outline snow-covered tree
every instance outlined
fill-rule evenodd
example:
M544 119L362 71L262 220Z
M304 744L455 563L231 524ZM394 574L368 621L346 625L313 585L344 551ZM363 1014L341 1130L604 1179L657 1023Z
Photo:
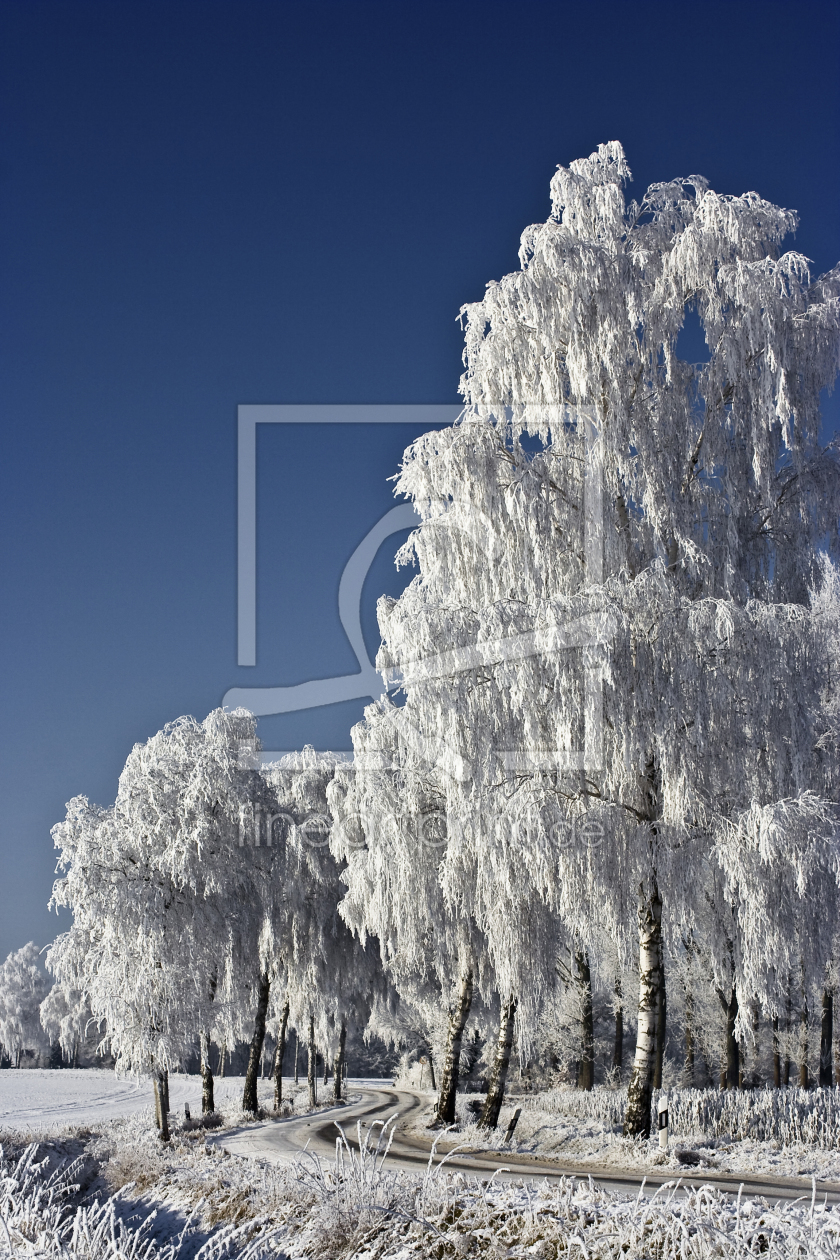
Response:
M93 1017L86 996L77 989L67 988L60 983L54 983L40 1005L40 1018L42 1026L52 1045L58 1045L69 1066L79 1066L80 1059L86 1050L93 1050L100 1039L99 1030Z
M273 882L263 877L273 851L249 845L254 814L269 804L264 781L243 752L255 747L255 718L241 710L230 714L217 710L201 724L188 717L173 723L129 754L113 809L101 809L78 797L68 804L67 819L53 829L63 877L56 882L52 904L70 907L75 923L52 945L47 963L63 984L85 994L95 1018L105 1022L104 1042L115 1056L117 1070L152 1075L159 1098L163 1074L190 1054L199 1035L207 1075L208 1030L217 1024L238 1033L247 1017L243 1008L265 966L261 956L265 934L265 891Z
M39 965L39 950L33 941L10 953L0 967L0 1047L18 1068L24 1051L40 1052L45 1046L45 1036L40 1022L39 1009L49 986L45 976Z
M439 1097L436 1115L438 1124L454 1123L455 1099L465 1027L470 1014L477 1015L476 993L484 998L494 990L490 960L469 904L446 888L446 854L451 851L445 778L414 745L411 730L402 725L403 712L384 702L366 709L364 722L353 728L354 760L352 767L338 766L327 795L336 823L332 850L348 865L342 876L348 888L339 910L347 923L364 944L369 936L376 936L382 964L396 990L413 1009L427 1011L432 1025L428 1033L439 1062Z
M489 286L483 300L467 307L463 418L454 428L422 437L407 451L396 489L411 497L424 522L408 542L421 571L398 601L380 600L381 669L407 696L403 709L380 706L381 722L401 726L404 742L446 779L446 825L461 853L459 898L501 879L523 892L539 887L570 930L584 937L595 913L627 955L629 925L637 918L640 989L627 1133L648 1131L660 990L663 914L669 934L692 923L698 872L713 854L756 852L762 877L730 889L740 933L757 921L780 865L828 868L836 783L819 745L826 725L820 703L830 668L809 595L821 582L820 551L838 552L838 452L819 445L820 391L832 384L838 368L840 269L813 280L806 258L779 250L797 218L752 194L720 196L700 176L653 185L638 203L625 204L621 186L631 175L620 145L611 143L554 175L550 218L523 233L520 270ZM510 830L485 821L509 813L519 798L542 823L519 849ZM681 356L680 334L688 318L705 334L707 360L692 364ZM813 916L802 923L813 958L825 956L829 939ZM748 994L759 982L739 944L734 985ZM795 822L794 860L761 838ZM510 907L502 901L495 923L489 898L487 933L502 940ZM354 732L354 748L366 752L368 735ZM538 981L545 962L535 950L533 976ZM423 904L433 922L435 898Z
M344 1049L348 1026L366 1027L373 1000L382 987L382 974L376 951L354 936L339 913L339 903L344 892L340 863L330 849L333 820L326 794L335 772L335 761L330 754L318 754L309 746L269 767L264 773L274 795L276 812L270 824L285 846L283 905L277 904L273 921L274 950L282 965L283 1009L288 1008L290 1022L309 1042L309 1087L315 1103L315 1046L320 1047L326 1062L334 1061L334 1089L339 1096L344 1065Z

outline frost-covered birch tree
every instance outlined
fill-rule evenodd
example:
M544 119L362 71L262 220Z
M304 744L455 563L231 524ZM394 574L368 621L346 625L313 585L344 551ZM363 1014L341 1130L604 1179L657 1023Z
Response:
M39 951L33 941L11 952L0 966L0 1052L5 1051L14 1065L19 1068L23 1051L39 1051L44 1048L45 1039L39 1016L39 1008L49 986L45 976L39 965Z
M451 847L445 779L415 747L411 731L402 726L402 712L385 702L367 709L364 722L353 728L354 766L339 766L328 790L329 805L336 821L332 842L334 854L347 865L342 877L348 887L339 911L364 945L370 935L377 939L379 954L390 981L409 1007L427 1012L439 1070L439 1094L435 1123L452 1124L466 1021L481 1003L475 997L493 990L488 955L468 904L447 894L444 878L445 854Z
M58 937L48 954L48 965L63 985L85 995L95 1019L104 1021L103 1042L115 1056L117 1069L152 1076L159 1101L164 1073L187 1057L199 1038L204 1076L209 1073L209 1035L214 1025L239 1033L247 1016L242 1008L265 969L265 867L273 851L246 846L254 811L270 806L265 782L242 755L242 747L255 744L255 718L241 710L228 715L219 709L202 722L181 718L131 752L121 776L115 806L104 810L79 797L69 803L66 820L53 829L62 876L55 884L52 904L70 907L74 920L70 931Z
M40 1004L40 1018L41 1024L51 1044L57 1044L70 1067L79 1067L79 1060L91 1041L93 1050L100 1039L97 1027L85 995L77 989L69 989L59 983L55 983Z
M794 848L824 856L795 858L792 865L830 869L836 785L829 757L821 750L829 662L810 601L823 582L819 553L837 554L838 469L836 448L820 446L820 391L832 384L838 368L840 269L815 279L804 256L780 249L797 217L751 194L723 197L697 176L652 185L638 202L625 203L622 186L631 177L621 146L612 142L554 175L551 216L523 233L519 271L488 285L484 300L465 307L464 416L454 428L420 438L407 452L396 488L413 500L423 520L403 554L419 563L419 574L398 601L380 601L381 669L405 693L405 706L381 719L399 723L416 754L446 777L446 825L463 851L461 893L504 878L520 888L539 887L570 930L584 933L593 914L627 953L629 924L636 919L640 983L636 1049L625 1131L648 1132L663 932L691 924L700 863L729 852L755 852L757 879L732 883L736 920L744 932L757 917L770 880L791 857L760 839L796 823ZM705 338L705 361L694 364L681 355L680 334L688 318L696 320ZM755 959L742 947L735 985L756 987ZM525 835L510 823L517 809L531 820ZM490 935L508 929L488 908ZM819 934L819 925L803 916L803 931Z
M381 971L374 951L355 938L338 911L343 891L340 865L329 848L333 821L327 801L327 791L335 770L334 758L306 747L300 753L290 754L264 771L275 800L275 813L269 821L275 845L281 838L285 848L282 905L276 904L273 922L274 950L282 962L283 1003L292 1025L309 1040L309 1079L313 1106L316 1098L315 1051L319 1047L326 1063L334 1061L334 1090L339 1094L344 1066L343 1051L349 1023L365 1028L372 1002L380 986Z

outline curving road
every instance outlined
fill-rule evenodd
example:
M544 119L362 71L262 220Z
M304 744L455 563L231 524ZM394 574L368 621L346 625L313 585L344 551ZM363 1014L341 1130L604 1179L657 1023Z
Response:
M264 1158L274 1162L292 1162L305 1149L321 1157L334 1157L339 1123L352 1147L358 1147L356 1122L383 1121L396 1115L398 1119L388 1158L389 1166L422 1173L428 1165L432 1141L406 1134L404 1120L426 1105L422 1096L400 1089L363 1087L361 1100L311 1113L209 1136L208 1144L218 1145L233 1155ZM591 1177L594 1182L612 1190L635 1194L643 1184L652 1192L675 1179L674 1171L624 1171L601 1165L570 1163L532 1155L491 1151L478 1154L455 1154L445 1161L449 1169L489 1178L497 1172L497 1179L558 1179L564 1176ZM808 1198L813 1194L811 1179L761 1176L746 1177L706 1170L700 1175L689 1170L680 1175L684 1186L711 1185L727 1193L763 1196L772 1200ZM840 1183L816 1182L819 1200L840 1204ZM457 1143L440 1141L435 1164Z

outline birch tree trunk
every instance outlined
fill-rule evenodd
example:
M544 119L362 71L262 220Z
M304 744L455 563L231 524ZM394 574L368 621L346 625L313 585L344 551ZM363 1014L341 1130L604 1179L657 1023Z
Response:
M450 1012L447 1036L447 1043L442 1075L440 1091L433 1127L450 1125L455 1122L457 1089L461 1048L464 1029L471 1008L473 989L473 973L471 967L461 975L458 1000Z
M170 1134L168 1126L168 1110L164 1104L164 1088L163 1073L157 1071L153 1077L153 1086L156 1122L160 1139L167 1143L170 1139Z
M200 1038L200 1071L202 1079L202 1114L206 1115L214 1112L214 1084L210 1054L210 1041L209 1028L201 1029ZM218 972L215 967L210 975L208 995L211 1003L214 1001L218 983Z
M225 1041L223 1042L219 1051L219 1067L217 1075L221 1078L225 1078L225 1062L227 1050Z
M666 993L664 959L664 954L661 933L659 945L660 950L659 987L657 1009L656 1042L656 1053L653 1085L655 1089L662 1089L662 1077L666 1035Z
M295 1043L294 1066L294 1082L297 1086L299 1082L299 1038L297 1029L295 1029Z
M831 990L825 989L822 996L821 1030L819 1074L819 1086L824 1087L831 1087L833 1083L832 1049L833 1041L833 994Z
M575 957L582 996L582 1050L578 1073L578 1088L591 1092L594 1085L594 1024L591 983L591 971L588 957L585 951L579 951Z
M752 1057L752 1063L748 1083L751 1088L759 1088L761 1084L760 1069L759 1037L760 1033L760 1010L757 1001L752 1002L752 1048L749 1053Z
M662 903L656 886L649 900L641 902L639 908L639 962L640 984L636 1048L632 1072L628 1090L628 1100L623 1130L624 1136L650 1136L653 1071L654 1067L658 1002Z
M310 1014L309 1023L308 1050L308 1078L309 1104L313 1109L317 1104L317 1084L316 1061L316 1050L314 1024L314 1014Z
M517 1006L515 998L511 996L502 1005L496 1052L487 1096L480 1120L480 1127L495 1129L498 1123L499 1114L503 1102L513 1040L514 1023Z
M615 1029L612 1062L611 1068L617 1075L619 1082L623 1069L623 1044L624 1038L623 1015L621 980L617 977L615 981L615 993L619 1002L615 1014Z
M210 1058L210 1040L209 1033L205 1030L201 1032L200 1045L201 1052L200 1063L200 1069L202 1081L202 1114L209 1114L215 1111L214 1100L214 1082Z
M808 1020L809 1016L807 996L803 978L802 995L802 1003L800 1013L799 1083L801 1088L808 1089L810 1085L808 1061L809 1053Z
M346 1024L342 1022L340 1032L338 1049L334 1063L334 1099L340 1102L342 1095L342 1087L345 1065L346 1031Z
M275 1052L275 1058L273 1067L274 1085L274 1109L279 1111L282 1101L282 1080L283 1062L285 1057L287 1030L289 1015L289 1003L287 999L284 1004Z
M735 1034L735 1024L738 1013L737 989L733 986L728 1002L721 990L717 990L719 999L725 1013L726 1021L724 1056L724 1067L721 1072L721 1089L737 1089L739 1084L740 1060L738 1041Z
M772 1050L773 1078L774 1088L778 1089L781 1088L781 1060L779 1044L779 1025L778 1016L774 1015L772 1021Z
M161 1073L161 1096L164 1113L167 1117L170 1111L169 1082L168 1068Z
M693 996L687 989L685 1000L685 1073L687 1086L693 1088L695 1084L695 1045Z
M257 1090L266 1026L266 1016L269 1002L270 982L268 972L263 972L259 979L257 1005L255 1014L254 1031L251 1044L243 1094L243 1110L256 1114L258 1110L258 1095Z

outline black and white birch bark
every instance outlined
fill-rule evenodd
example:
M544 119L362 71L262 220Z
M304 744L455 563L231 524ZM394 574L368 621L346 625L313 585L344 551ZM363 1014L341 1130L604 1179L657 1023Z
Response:
M345 1064L346 1036L346 1024L342 1021L339 1037L338 1047L334 1061L334 1088L333 1093L335 1101L340 1101L342 1097L342 1088Z
M514 1027L517 1004L515 997L511 996L502 1005L496 1051L487 1095L480 1121L480 1127L495 1129L498 1123L499 1115L504 1097L513 1041Z
M464 1030L471 1008L473 992L473 974L471 966L461 974L457 1000L450 1011L447 1035L447 1042L438 1101L433 1127L448 1126L455 1122L457 1088L459 1075L460 1057Z
M833 991L827 988L823 990L822 1001L819 1076L819 1086L824 1087L831 1087L833 1083L832 1049L833 1041Z
M214 1101L214 1081L210 1058L211 1046L209 1033L205 1028L200 1035L200 1070L202 1082L202 1114L206 1115L214 1112L215 1108Z
M309 1098L309 1105L314 1108L317 1104L317 1091L316 1052L314 1017L312 1013L309 1018L308 1039L308 1070L307 1074Z
M662 903L655 885L651 895L639 905L639 972L640 986L638 1010L636 1048L628 1092L628 1100L623 1130L624 1136L649 1136L651 1125L651 1109L658 1008Z
M256 1114L258 1110L258 1099L257 1090L266 1026L266 1018L270 989L270 979L267 971L261 974L258 985L257 1005L255 1013L254 1028L250 1049L243 1094L243 1111Z
M588 956L585 950L579 950L576 955L577 974L581 993L582 1013L582 1032L581 1055L579 1062L577 1084L580 1089L591 1091L594 1085L594 1022L591 981L591 970Z
M274 1086L274 1109L278 1111L282 1103L282 1074L286 1048L287 1030L289 1015L289 1001L285 1000L278 1035L273 1068Z

